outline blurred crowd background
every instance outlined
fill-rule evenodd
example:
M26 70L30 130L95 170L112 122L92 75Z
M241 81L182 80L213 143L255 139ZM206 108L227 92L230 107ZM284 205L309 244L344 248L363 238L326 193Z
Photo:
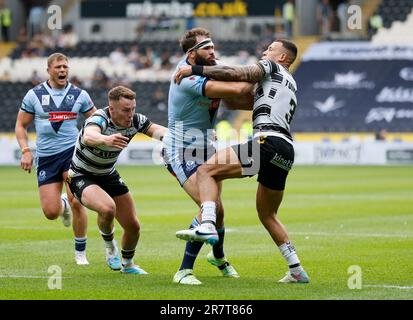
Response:
M218 58L224 63L242 65L255 62L270 43L277 38L289 38L296 42L299 49L299 57L292 70L297 81L299 107L293 125L293 130L300 140L300 134L320 133L357 133L359 138L367 133L374 137L386 131L386 138L393 133L404 133L393 138L404 140L412 130L413 112L413 78L412 57L409 45L413 45L411 32L413 23L413 0L174 0L124 0L114 1L92 0L0 0L1 33L0 60L0 132L13 132L15 119L22 99L27 90L47 79L45 58L56 50L69 56L71 82L87 90L99 108L106 106L107 89L121 83L136 90L139 111L148 115L157 122L167 125L167 102L169 81L177 62L184 56L179 46L179 39L187 29L197 26L205 27L212 32ZM229 111L221 108L218 118L238 130L250 122L250 113ZM329 139L328 135L317 135L321 139ZM386 118L386 110L394 115Z

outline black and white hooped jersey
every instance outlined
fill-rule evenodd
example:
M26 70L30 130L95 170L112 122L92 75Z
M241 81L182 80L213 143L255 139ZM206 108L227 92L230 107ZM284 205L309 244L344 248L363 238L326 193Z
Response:
M83 136L85 128L90 125L98 125L101 129L101 134L109 136L120 132L124 136L128 137L130 141L138 132L142 133L146 133L152 123L146 116L138 113L134 114L131 127L123 128L118 127L113 123L109 113L109 107L106 108L98 110L86 120L80 132L77 140L74 154L70 165L69 176L73 177L75 176L87 174L100 175L107 175L112 173L115 169L115 164L122 150L114 147L109 147L105 145L91 146L85 145Z
M255 94L253 110L253 127L257 133L253 136L279 136L291 142L290 126L295 110L297 103L296 94L297 88L296 83L292 76L285 67L270 60L260 60L258 64L265 74L264 78L259 82Z

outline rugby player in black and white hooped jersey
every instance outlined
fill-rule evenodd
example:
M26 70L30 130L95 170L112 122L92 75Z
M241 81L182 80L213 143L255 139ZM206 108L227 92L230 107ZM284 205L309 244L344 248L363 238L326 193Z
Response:
M106 261L111 270L119 270L124 273L141 274L147 273L132 261L140 234L140 225L136 214L134 202L131 194L115 168L116 163L120 153L126 147L135 134L139 132L151 137L162 139L166 132L166 128L151 122L146 116L135 112L136 105L135 92L123 86L118 86L108 91L109 106L94 113L85 123L79 135L69 171L68 180L70 188L75 197L86 207L98 213L98 226L106 247ZM121 241L121 260L114 236L114 221L115 217L124 230Z
M224 81L246 81L257 84L253 108L253 118L254 138L247 143L238 145L219 151L198 169L198 186L203 209L201 225L194 229L178 231L176 235L180 238L192 241L205 241L215 235L215 222L216 212L215 205L218 195L218 182L231 178L239 178L258 174L258 187L256 197L256 206L260 220L286 260L290 271L278 282L289 283L309 283L309 277L300 264L295 248L289 239L286 228L277 217L277 212L282 200L287 176L294 162L294 150L290 130L290 126L297 104L296 94L297 86L289 70L297 55L297 46L289 40L280 39L273 42L263 54L261 60L256 64L240 67L233 67L220 65L212 66L184 66L175 75L176 83L180 82L182 78L193 74L205 76L214 79Z

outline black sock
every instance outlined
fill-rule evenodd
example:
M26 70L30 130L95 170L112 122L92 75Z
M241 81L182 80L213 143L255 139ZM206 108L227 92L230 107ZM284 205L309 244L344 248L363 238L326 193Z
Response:
M87 238L86 237L80 238L75 237L75 250L78 251L85 251L86 247Z
M217 259L219 259L224 257L224 250L223 246L225 234L225 227L222 228L217 230L218 235L219 239L217 243L212 247L214 256Z
M202 247L203 243L203 242L194 241L192 242L188 241L186 245L185 250L184 256L180 267L179 270L188 269L193 269L194 264L198 254ZM190 228L194 228L198 226L200 224L197 218L198 217L195 217L192 222L190 226Z
M132 263L135 252L135 250L127 250L121 249L122 263L123 266L128 265L126 264Z

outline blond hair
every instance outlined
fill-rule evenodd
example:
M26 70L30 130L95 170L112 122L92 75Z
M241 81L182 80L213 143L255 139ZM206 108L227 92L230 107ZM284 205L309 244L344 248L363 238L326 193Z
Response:
M67 56L61 53L52 53L47 59L47 64L49 68L53 62L56 61L64 60L68 61L68 60Z

